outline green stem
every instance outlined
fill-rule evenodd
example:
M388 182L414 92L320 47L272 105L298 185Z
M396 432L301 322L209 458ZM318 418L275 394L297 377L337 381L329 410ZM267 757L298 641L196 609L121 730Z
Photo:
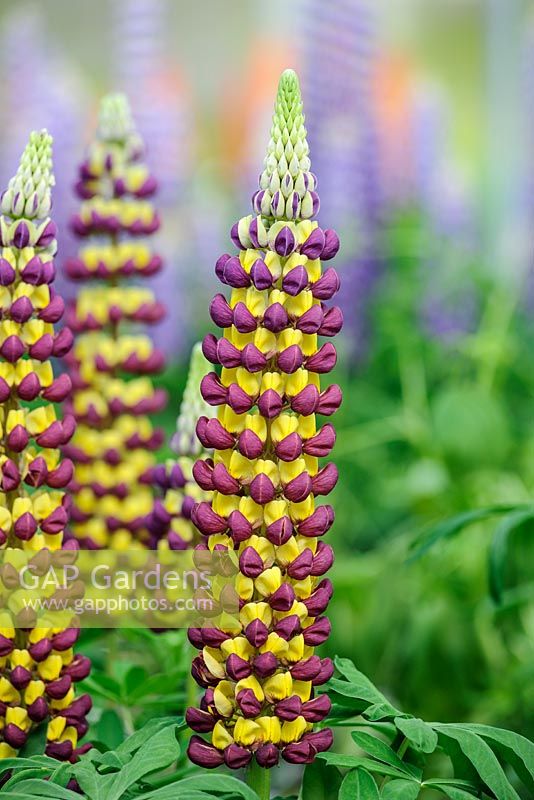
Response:
M518 300L518 292L513 290L504 291L502 287L498 287L489 298L479 329L474 338L474 356L478 359L477 370L478 384L487 391L492 390L498 371L509 355L509 349L510 327L513 323L514 315Z
M425 363L421 353L411 345L407 345L399 341L397 347L398 369L401 394L403 425L403 432L408 443L422 455L427 455L431 449L430 416Z
M410 744L410 741L406 738L404 738L400 746L397 751L397 755L402 759L404 756Z
M246 777L246 781L249 787L257 793L259 800L270 800L270 770L262 767L258 765L255 759L253 759L248 767Z

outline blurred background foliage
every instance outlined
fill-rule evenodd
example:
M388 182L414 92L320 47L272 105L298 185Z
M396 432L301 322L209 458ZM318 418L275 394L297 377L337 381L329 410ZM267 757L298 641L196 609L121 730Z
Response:
M498 607L488 595L487 554L496 519L489 518L440 543L416 560L410 560L410 544L425 527L459 512L483 506L529 504L534 498L533 332L534 296L531 243L534 190L534 66L533 3L520 0L298 0L294 2L150 0L47 0L46 4L4 0L0 10L2 124L0 172L9 176L21 139L31 127L47 126L56 137L57 207L65 256L73 249L68 229L75 166L92 132L98 96L112 89L127 89L161 186L162 231L159 239L168 267L156 285L169 307L169 318L155 334L168 354L168 369L159 381L169 390L170 404L160 420L172 435L192 343L209 329L208 302L217 289L213 266L218 254L229 248L229 225L246 211L261 164L276 78L286 64L301 73L314 166L319 178L323 223L337 227L344 243L338 261L344 284L342 299L346 320L336 377L344 391L335 456L341 475L333 500L338 519L331 535L338 556L333 571L332 634L327 650L352 659L394 702L425 719L485 722L534 736L534 524L524 524L514 536L506 566L504 600ZM96 665L88 686L95 698L95 736L110 747L152 715L181 712L189 653L182 634L120 633L90 634L82 647Z

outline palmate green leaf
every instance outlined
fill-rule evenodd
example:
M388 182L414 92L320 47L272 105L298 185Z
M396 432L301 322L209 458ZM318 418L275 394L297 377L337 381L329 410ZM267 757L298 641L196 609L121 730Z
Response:
M422 773L415 767L402 761L395 751L388 745L380 739L363 731L353 731L351 735L356 744L362 749L378 760L397 768L402 773L404 773L413 779L420 780Z
M329 752L318 753L317 758L321 758L329 764L344 768L352 769L361 768L369 772L395 778L406 778L406 772L390 765L367 758L346 754L340 754Z
M338 797L338 800L379 800L379 794L377 786L373 777L369 773L362 769L354 769L347 773L342 782Z
M4 759L0 762L2 766L2 772L9 771L11 775L0 791L4 794L8 791L15 791L20 783L32 779L47 779L47 781L57 783L61 786L65 786L69 779L73 766L67 763L62 763L43 755L27 758L22 758L18 757L9 759Z
M0 759L0 776L8 771L20 771L40 767L47 771L55 769L58 765L57 760L43 755L37 755L26 758L19 756L12 758Z
M328 765L321 761L316 760L311 764L307 765L304 771L300 793L302 800L328 800L336 794L341 784L342 778L338 769Z
M364 713L366 718L372 721L378 721L386 719L391 719L393 706L387 701L384 703L376 703L366 708Z
M123 765L129 759L126 757L121 759L118 755L116 751L107 751L103 753L99 753L95 756L92 754L96 751L94 747L83 759L85 763L88 759L88 755L92 756L92 761L99 765L99 769L105 768L108 772L111 770L115 771L121 769Z
M15 772L5 784L4 783L1 790L0 788L0 793L4 793L5 791L12 790L22 782L31 779L41 779L48 778L49 770L38 767L34 767L32 768L27 768Z
M413 745L419 750L427 754L433 753L437 746L438 742L438 737L432 727L419 718L409 717L395 717L394 722L397 728L409 741Z
M445 737L450 738L458 744L463 754L467 758L482 780L499 800L519 800L519 796L508 780L496 756L486 742L477 734L461 725L449 724L433 724L434 729ZM446 741L442 741L443 745L447 750Z
M452 800L472 800L473 797L477 797L480 795L474 786L472 792L467 789L462 788L460 784L463 783L451 780L429 779L423 783L423 787L432 788L438 790L444 795Z
M390 781L383 786L380 797L384 800L417 800L421 787L420 783L399 779Z
M346 719L360 715L360 709L358 708L360 701L357 702L339 695L335 696L329 682L329 694L332 704L328 719L331 726L343 723Z
M528 521L534 518L534 507L526 510L517 510L509 514L501 520L496 529L491 542L489 554L489 578L490 592L496 604L501 605L504 586L504 580L510 540L511 536Z
M100 780L103 788L107 792L105 796L106 800L119 800L128 788L145 776L157 770L167 767L175 761L180 755L180 747L176 735L177 726L171 726L158 731L147 740L137 751L130 761L124 765L121 771L112 775L100 776Z
M80 800L80 795L66 788L42 779L29 778L31 779L22 781L10 792L1 792L2 796L10 800L28 800L28 798L40 798L48 800Z
M534 743L519 734L507 730L474 723L462 724L465 729L469 730L490 742L492 747L499 752L512 767L522 782L534 793Z
M106 800L104 792L104 782L98 773L94 763L83 760L76 765L76 779L85 796L92 800Z
M469 525L479 522L494 516L504 514L518 510L533 510L531 506L505 505L501 504L463 512L424 529L413 541L410 546L411 555L409 560L413 561L419 558L430 549L439 541L452 538Z
M328 688L344 696L361 700L363 704L362 709L371 706L381 708L381 717L390 716L394 716L401 713L387 699L362 672L359 671L350 659L335 657L335 665L337 669L347 680L343 680L332 678L328 684Z
M173 800L185 798L188 792L202 793L198 796L208 799L218 797L224 794L230 795L233 800L258 800L258 796L255 791L242 781L234 777L221 774L195 774L188 778L182 779L159 789L152 790L139 796L138 800L167 800L167 797ZM163 789L171 791L169 795L162 793Z
M188 778L182 779L174 786L180 789L180 795L182 789L191 786L206 792L214 792L218 794L227 793L236 798L243 798L243 800L257 800L257 796L256 792L242 781L234 777L220 774L215 775L203 774L199 775L197 774Z
M176 784L171 784L154 791L147 795L136 796L135 800L217 800L216 795L211 794L207 794L199 790L192 788L182 791L177 795ZM257 800L257 794L254 798Z
M2 790L2 797L6 800L27 800L28 795L23 795L14 790L12 791L6 791Z
M120 757L126 757L137 750L146 743L149 738L159 731L170 726L177 732L186 727L182 717L162 717L157 719L151 720L144 726L130 736L116 749L115 753Z

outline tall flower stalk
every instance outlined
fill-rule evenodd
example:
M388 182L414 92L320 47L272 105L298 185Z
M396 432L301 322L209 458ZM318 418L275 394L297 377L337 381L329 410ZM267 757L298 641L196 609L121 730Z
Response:
M295 72L287 69L280 79L268 149L259 189L252 198L254 214L243 218L232 227L231 237L239 255L223 254L216 263L216 275L231 291L229 300L219 293L209 308L214 322L225 330L221 339L209 334L202 343L205 355L214 364L222 366L221 377L211 371L201 382L202 397L219 411L216 419L199 418L197 433L203 446L215 449L214 459L198 460L193 473L201 489L213 492L213 500L196 505L191 516L204 538L199 550L234 550L239 561L238 591L241 599L239 615L227 629L199 628L189 630L190 641L200 652L193 662L192 673L204 691L200 707L187 709L187 722L196 733L208 734L208 739L193 735L188 749L190 760L204 767L250 767L250 782L268 796L268 781L262 768L271 768L282 758L291 763L309 763L332 743L331 730L314 728L330 711L328 695L316 694L316 688L330 679L333 663L314 652L329 636L330 622L324 614L333 591L330 580L323 577L333 562L332 548L321 539L334 522L332 506L316 504L316 497L330 493L338 478L333 462L320 468L318 458L329 454L335 442L335 430L329 422L317 430L315 414L332 415L342 402L339 386L320 387L320 377L334 368L337 354L332 343L318 344L318 336L332 337L343 327L340 309L326 304L340 288L335 269L322 270L321 262L334 258L340 243L334 231L321 229L313 219L319 209L316 179L311 170L299 84Z
M50 357L63 357L72 346L72 333L65 327L58 334L53 327L63 316L64 304L53 288L57 228L50 218L52 177L51 138L46 131L31 134L16 173L0 201L0 234L1 242L0 275L2 314L0 325L0 545L3 550L22 550L29 554L61 549L68 516L68 501L63 490L72 479L73 465L68 459L61 460L60 447L68 442L75 430L72 415L57 419L54 404L66 400L72 385L65 373L54 379ZM74 759L91 745L77 746L88 727L85 718L92 704L87 694L76 699L73 684L89 675L90 660L73 652L79 629L58 629L51 625L16 629L2 612L0 632L0 758L13 757L38 727L46 724L46 754L62 759Z
M69 311L69 322L78 336L69 362L73 384L72 411L78 422L77 431L67 451L75 463L75 473L71 488L75 494L72 531L87 546L121 548L148 543L146 520L153 507L151 480L155 459L153 452L163 442L163 432L153 428L149 415L161 409L166 401L165 391L155 389L149 376L163 368L163 357L147 335L138 331L139 324L152 324L160 320L165 310L150 290L132 282L130 278L144 278L159 272L163 260L151 250L145 239L159 228L159 218L150 200L158 185L142 161L143 144L134 127L127 101L123 95L111 95L103 98L97 136L80 168L77 192L82 199L81 208L73 220L74 231L84 241L76 258L67 261L66 270L71 279L90 283L79 291L75 305Z
M192 547L198 537L198 533L191 520L191 513L195 503L208 498L208 494L201 489L193 478L193 464L199 456L209 457L196 436L196 424L200 416L208 418L213 417L213 408L204 401L200 392L200 383L210 365L203 354L201 344L197 343L193 348L188 377L177 421L177 429L170 444L177 455L177 459L170 459L154 468L153 481L161 496L156 497L153 513L149 516L148 527L152 537L151 546L182 550Z

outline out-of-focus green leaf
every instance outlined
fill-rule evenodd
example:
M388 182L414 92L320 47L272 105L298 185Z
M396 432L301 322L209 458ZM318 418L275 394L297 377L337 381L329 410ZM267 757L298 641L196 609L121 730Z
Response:
M84 684L84 688L92 694L96 694L103 698L116 703L121 702L122 693L121 686L119 682L108 676L101 673L98 673L85 679Z
M129 700L132 693L134 693L138 688L141 685L146 681L149 676L146 669L138 665L132 665L123 678L122 685L124 694Z
M469 465L493 464L502 463L510 447L510 434L508 418L500 398L476 386L461 387L446 385L433 399L433 411L434 437L449 459Z
M184 670L180 665L165 672L149 676L136 686L132 686L128 696L131 703L135 703L157 693L164 693L166 697L180 687L180 682L184 676Z
M26 742L19 752L19 757L26 758L39 755L45 752L46 740L46 726L42 725L29 736Z
M451 538L470 525L497 515L505 514L518 508L516 505L496 505L464 512L444 520L423 530L413 541L410 545L411 554L410 561L419 558L439 541ZM524 508L532 510L532 507L524 506Z
M526 522L534 518L534 508L524 510L516 510L505 517L499 522L492 539L489 554L489 582L491 595L497 604L501 604L504 586L504 579L510 539L511 535Z
M108 749L112 750L120 745L124 738L124 729L122 720L116 711L109 709L105 709L95 726L96 735L97 739L103 743Z

